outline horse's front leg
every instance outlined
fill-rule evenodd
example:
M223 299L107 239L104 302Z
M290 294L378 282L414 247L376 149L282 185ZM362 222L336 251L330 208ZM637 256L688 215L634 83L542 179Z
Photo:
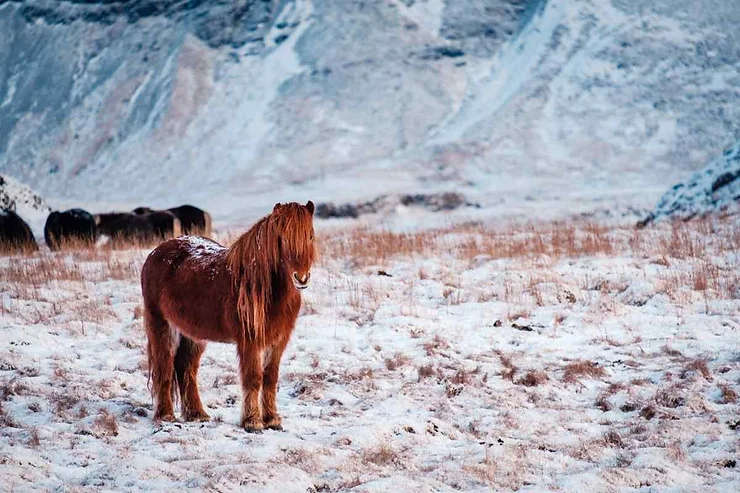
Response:
M260 405L260 391L262 386L263 374L262 351L258 348L253 346L245 345L239 349L239 359L243 398L241 418L241 425L247 432L260 433L264 427Z
M263 380L262 397L262 417L265 428L276 430L282 430L281 419L277 411L276 404L276 400L277 386L279 374L279 366L282 355L286 346L287 342L281 342L265 351L265 367Z

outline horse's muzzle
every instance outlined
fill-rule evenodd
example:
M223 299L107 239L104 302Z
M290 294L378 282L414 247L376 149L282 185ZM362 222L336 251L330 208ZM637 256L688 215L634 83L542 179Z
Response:
M296 288L300 290L307 289L310 278L310 272L306 274L303 278L299 277L297 272L293 272L293 281Z

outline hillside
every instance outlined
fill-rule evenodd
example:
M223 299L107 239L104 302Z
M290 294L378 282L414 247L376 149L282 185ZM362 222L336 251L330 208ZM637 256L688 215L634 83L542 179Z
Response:
M479 0L462 3L439 0L389 0L384 2L311 0L157 2L146 0L130 2L23 0L0 4L0 73L0 170L38 189L43 195L69 201L169 204L196 200L221 217L245 217L277 200L312 198L316 200L371 199L384 193L459 190L484 206L507 212L575 212L614 207L650 207L666 187L701 166L740 135L739 11L733 0L597 1Z
M705 167L691 175L687 180L678 183L671 187L661 198L653 212L641 221L639 225L646 225L654 221L664 219L688 219L718 211L731 214L736 214L740 208L740 141L733 146L725 150L721 155L714 159Z

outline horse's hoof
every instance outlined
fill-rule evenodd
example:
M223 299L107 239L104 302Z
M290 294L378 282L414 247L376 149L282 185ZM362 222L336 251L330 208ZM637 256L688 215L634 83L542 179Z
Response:
M243 427L245 431L249 433L260 434L263 432L264 426L262 422L248 421L243 423L242 427Z
M160 422L172 422L176 421L174 414L162 414L164 415L159 415L155 416L154 420Z
M266 429L278 431L283 431L283 428L281 424L282 420L280 416L268 417L270 416L264 418L263 422Z
M186 414L184 418L186 421L193 422L207 422L211 419L209 415L203 412L204 413L198 413Z

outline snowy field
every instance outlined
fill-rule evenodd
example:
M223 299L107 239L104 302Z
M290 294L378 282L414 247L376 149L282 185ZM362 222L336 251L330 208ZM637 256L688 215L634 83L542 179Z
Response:
M323 491L737 491L740 487L739 459L740 305L740 231L736 218L634 229L630 226L581 223L466 225L402 234L338 223L316 225L322 251L293 338L282 361L278 405L286 431L249 435L238 427L240 396L234 347L211 343L204 356L198 379L211 422L154 424L147 378L138 276L148 249L113 251L103 248L0 258L0 491L165 490L318 492ZM225 242L236 232L220 232Z

